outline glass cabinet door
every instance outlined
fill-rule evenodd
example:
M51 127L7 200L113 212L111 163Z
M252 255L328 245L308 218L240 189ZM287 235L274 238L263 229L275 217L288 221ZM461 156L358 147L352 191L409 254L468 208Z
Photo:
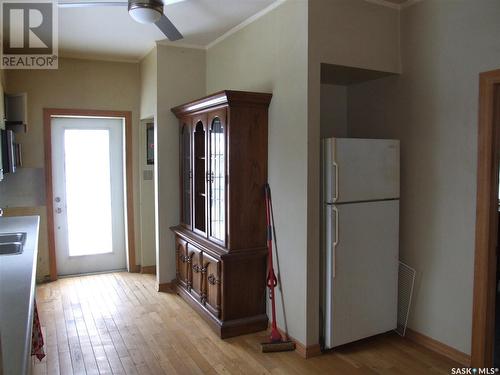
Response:
M226 188L226 177L225 166L226 162L225 121L225 111L219 111L209 115L209 171L209 178L208 178L210 193L209 199L210 237L223 243L225 242L226 232L225 204Z
M181 215L181 223L188 227L191 227L191 192L192 186L191 182L192 178L191 161L191 141L190 126L183 122L181 130L181 149L180 153L181 161L181 192L182 196Z
M206 235L206 177L207 179L206 170L206 149L205 126L202 121L196 121L194 127L193 139L194 147L194 181L193 185L194 193L194 230L203 234Z

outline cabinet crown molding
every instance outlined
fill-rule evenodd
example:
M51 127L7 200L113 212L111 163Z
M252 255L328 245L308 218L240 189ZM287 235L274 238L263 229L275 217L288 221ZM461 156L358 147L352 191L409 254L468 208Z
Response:
M177 106L171 109L174 114L179 118L183 116L206 110L223 105L235 106L239 104L252 105L262 105L267 107L270 103L272 96L270 93L260 93L243 91L229 90L224 90L193 101Z

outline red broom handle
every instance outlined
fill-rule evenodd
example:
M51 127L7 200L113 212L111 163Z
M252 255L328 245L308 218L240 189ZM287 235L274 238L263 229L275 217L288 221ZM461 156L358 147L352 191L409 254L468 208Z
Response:
M268 261L268 268L267 285L269 289L272 311L271 341L281 341L282 339L281 335L278 330L276 320L275 292L275 288L277 284L277 279L274 270L273 264L272 241L272 230L270 210L271 200L270 186L266 183L265 190L266 217L267 231Z

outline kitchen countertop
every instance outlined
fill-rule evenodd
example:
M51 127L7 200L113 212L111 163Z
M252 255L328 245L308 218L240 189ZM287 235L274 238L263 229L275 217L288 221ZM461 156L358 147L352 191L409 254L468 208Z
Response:
M22 253L17 255L0 255L0 337L1 357L4 375L23 375L27 374L31 357L31 337L34 308L35 285L38 248L39 216L25 216L21 217L0 217L0 233L27 232L25 245Z

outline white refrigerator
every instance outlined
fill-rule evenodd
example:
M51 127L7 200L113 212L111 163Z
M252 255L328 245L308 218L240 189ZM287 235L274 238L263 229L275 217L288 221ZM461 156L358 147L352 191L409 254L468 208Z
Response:
M395 329L397 324L397 304L399 241L399 182L400 178L399 157L399 140L360 139L352 138L330 138L323 140L322 150L323 154L323 252L322 257L323 273L322 324L324 347L328 349L364 338Z

